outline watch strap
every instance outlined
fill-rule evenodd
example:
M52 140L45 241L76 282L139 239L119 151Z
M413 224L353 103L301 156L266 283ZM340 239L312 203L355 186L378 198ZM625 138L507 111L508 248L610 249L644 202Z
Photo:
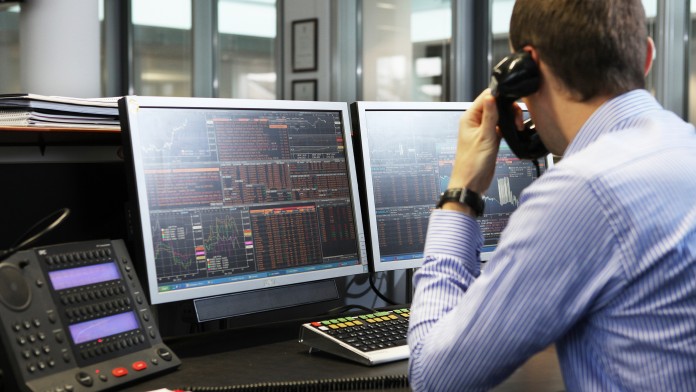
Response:
M477 217L482 216L485 208L485 202L480 194L466 188L451 188L443 192L438 203L437 202L436 208L440 208L447 202L456 202L469 207L472 209Z

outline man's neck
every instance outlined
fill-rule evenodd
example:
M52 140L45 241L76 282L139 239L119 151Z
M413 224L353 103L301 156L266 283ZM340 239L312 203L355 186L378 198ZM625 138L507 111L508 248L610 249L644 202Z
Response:
M586 101L581 102L574 100L560 97L554 105L558 114L557 123L560 131L566 142L566 148L574 139L582 127L596 110L607 101L611 98L607 96L598 96Z

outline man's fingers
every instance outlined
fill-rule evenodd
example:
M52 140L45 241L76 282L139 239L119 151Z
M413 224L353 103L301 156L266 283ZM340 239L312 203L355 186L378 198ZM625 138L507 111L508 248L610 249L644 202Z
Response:
M495 98L489 94L483 98L484 106L483 115L481 126L488 132L495 132L495 128L497 124L498 120L498 115Z

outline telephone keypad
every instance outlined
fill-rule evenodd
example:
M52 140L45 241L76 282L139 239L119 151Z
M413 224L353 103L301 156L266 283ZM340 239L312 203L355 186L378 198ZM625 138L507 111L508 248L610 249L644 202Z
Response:
M47 339L47 332L40 329L42 325L41 321L37 318L31 318L17 321L13 323L11 329L15 334L15 340L20 349L21 357L24 361L25 368L30 374L37 373L56 366L56 362L52 355L52 349Z

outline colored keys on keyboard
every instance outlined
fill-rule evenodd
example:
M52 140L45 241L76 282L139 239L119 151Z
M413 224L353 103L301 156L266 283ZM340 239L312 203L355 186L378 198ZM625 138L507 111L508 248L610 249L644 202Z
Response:
M391 310L337 318L307 323L302 326L300 332L300 341L308 346L368 365L374 365L408 358L409 352L406 337L410 312L408 308Z

